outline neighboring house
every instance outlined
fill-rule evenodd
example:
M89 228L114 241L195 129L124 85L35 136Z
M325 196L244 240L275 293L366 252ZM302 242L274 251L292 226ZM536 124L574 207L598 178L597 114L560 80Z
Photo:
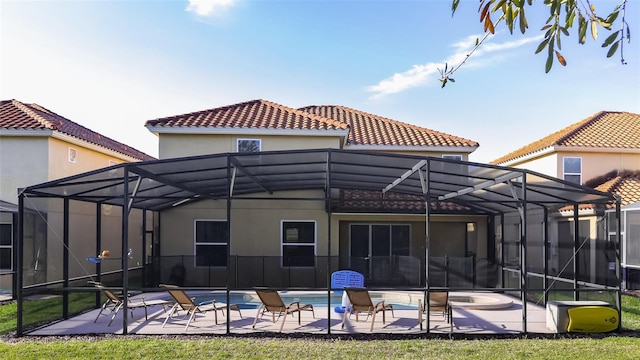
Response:
M587 180L601 176L613 170L640 170L640 114L625 112L602 111L509 153L491 162L496 165L524 168L579 184L584 184Z
M270 258L271 265L279 268L292 266L298 268L297 275L315 267L316 256L339 256L340 266L363 272L370 283L384 284L391 279L418 286L425 275L416 259L424 255L425 213L423 198L392 194L385 200L365 191L353 191L346 194L331 194L337 199L350 200L336 205L328 227L327 213L322 202L314 201L283 201L268 203L252 200L234 200L234 214L243 221L231 221L234 237L245 239L242 243L234 243L229 250L225 239L227 227L226 203L220 201L204 200L163 211L160 226L162 245L159 257L180 256L189 274L202 272L202 276L193 275L189 278L210 281L207 271L212 267L225 265L227 250L234 256ZM159 137L159 153L161 159L218 153L316 149L325 148L405 154L467 160L469 154L478 148L477 142L340 106L311 106L295 109L264 100L255 100L222 107L147 121L146 127ZM470 259L471 267L467 274L473 273L473 259L493 257L493 250L488 250L488 222L486 217L459 206L442 207L436 204L431 226L432 256L456 259ZM331 254L326 254L327 229L331 229L331 238L339 240L333 245ZM308 197L324 198L324 192L308 191ZM269 269L257 268L256 274L266 273ZM388 207L382 204L389 199L394 200ZM219 278L225 279L223 268ZM434 279L432 286L439 285Z
M620 199L622 207L640 201L640 114L625 112L602 111L518 149L491 162L496 165L524 168L617 195ZM622 222L622 264L625 269L624 278L627 287L640 287L640 280L637 273L640 269L640 219L630 218ZM587 206L580 206L579 213L584 216L599 215L603 211L613 209L597 209ZM615 231L615 218L612 213L609 217L609 234ZM569 223L565 221L566 232L573 232ZM599 234L589 236L593 239L607 236ZM562 212L567 216L571 216L572 209ZM552 246L559 245L551 238ZM581 223L595 220L581 219ZM559 260L557 265L561 266L564 261Z
M154 158L129 146L116 141L93 131L59 115L39 105L23 103L17 100L2 100L0 104L0 290L5 291L12 288L13 276L9 274L16 270L13 257L14 247L14 239L17 233L17 194L19 188L125 162L150 160ZM47 258L53 259L47 250L47 241L54 241L55 235L48 233L43 221L47 216L54 218L55 209L50 209L48 214L34 212L27 214L24 220L25 238L39 239L31 242L39 245L24 251L34 252L35 264L23 264L33 274L47 266L53 267L55 264L47 262ZM25 208L36 208L27 203ZM95 250L91 248L91 254L94 255Z

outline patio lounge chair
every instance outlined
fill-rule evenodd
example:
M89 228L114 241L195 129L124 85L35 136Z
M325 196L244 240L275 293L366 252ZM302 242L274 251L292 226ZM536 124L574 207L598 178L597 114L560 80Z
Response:
M359 322L359 313L366 313L367 316L364 321L370 316L372 317L370 330L372 332L375 321L376 315L378 312L382 312L383 325L386 321L385 314L386 311L391 311L393 317L395 317L393 313L393 306L390 304L385 304L385 300L373 304L371 298L367 289L363 288L354 288L346 287L345 290L349 300L343 317L342 326L343 329L348 316L355 313L356 315L356 322Z
M276 322L282 315L283 317L279 331L281 332L288 314L298 313L298 324L301 325L301 311L311 311L314 319L315 319L315 315L313 305L309 304L300 304L300 302L294 302L286 306L279 294L276 290L266 289L255 289L256 292L261 302L256 316L254 320L252 328L255 328L258 318L262 317L265 313L270 312L272 316L272 322Z
M421 299L418 300L418 319L421 331L423 328L423 317L427 312L432 313L438 313L442 315L446 321L446 322L450 324L450 330L453 330L452 308L448 298L449 294L448 291L430 291L428 294L428 307L426 301L424 305Z
M174 285L161 284L160 287L165 287L176 302L169 312L163 324L163 328L170 318L179 311L182 310L186 311L184 318L189 317L184 331L186 331L191 322L195 320L195 315L198 313L204 313L208 311L213 311L214 313L215 324L218 325L218 310L224 315L226 309L237 311L242 319L241 311L237 304L228 305L224 303L220 303L213 300L201 303L197 305L194 302L193 298L189 297L185 292Z
M108 325L109 327L119 311L125 304L125 297L121 297L106 288L102 283L90 281L89 283L100 289L107 299L104 303L94 322L95 323L101 315L109 315L102 313L108 309L112 315L111 319ZM165 300L145 300L144 298L140 298L140 300L132 300L126 296L127 302L127 306L131 312L131 316L133 317L133 310L137 308L143 308L145 313L145 320L148 320L148 315L147 308L151 306L162 305L164 310L166 311L166 306L172 304Z

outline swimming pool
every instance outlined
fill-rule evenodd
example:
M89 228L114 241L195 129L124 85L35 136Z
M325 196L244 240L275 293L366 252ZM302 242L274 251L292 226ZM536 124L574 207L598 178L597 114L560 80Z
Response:
M315 307L327 307L327 297L326 293L293 292L283 291L279 293L285 305L294 302L300 302L304 304L311 304ZM401 294L385 293L373 293L372 291L371 296L373 303L383 300L388 303L394 305L394 309L402 310L407 309L417 309L417 303L413 297ZM257 309L261 302L255 292L231 292L229 303L236 304L242 309ZM197 304L214 300L217 302L227 303L226 293L217 291L212 293L193 293L189 295L194 296L194 302ZM330 300L331 304L330 308L342 305L342 295L338 294L332 293Z

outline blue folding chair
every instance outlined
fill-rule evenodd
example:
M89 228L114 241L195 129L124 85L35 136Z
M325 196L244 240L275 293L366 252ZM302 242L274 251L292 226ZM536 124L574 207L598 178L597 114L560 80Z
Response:
M340 270L332 273L331 280L331 289L342 289L346 287L364 287L364 275L360 273L350 270ZM346 304L334 307L334 311L338 313L345 313ZM342 294L344 298L344 290L334 290L336 294Z

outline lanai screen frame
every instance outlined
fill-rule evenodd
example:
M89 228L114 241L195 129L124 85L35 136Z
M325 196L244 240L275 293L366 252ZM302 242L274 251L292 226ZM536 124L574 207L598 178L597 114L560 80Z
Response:
M425 291L429 290L429 258L430 248L429 233L431 208L434 203L448 202L467 209L468 213L495 216L519 211L522 224L520 238L520 289L523 299L523 329L526 334L526 210L543 208L546 214L550 209L572 206L577 220L579 205L590 205L603 208L615 204L618 222L620 218L620 202L613 195L527 170L442 158L333 149L311 149L307 150L273 151L250 153L225 153L120 164L20 189L19 194L19 220L23 222L24 198L53 198L119 206L122 210L122 249L128 249L128 214L132 208L159 212L186 203L206 199L227 200L227 220L231 219L231 204L234 199L265 199L255 195L290 190L324 190L324 198L305 198L325 202L329 221L332 217L332 190L367 190L381 193L383 198L389 192L418 196L424 200L426 231L425 237L426 281ZM22 335L23 228L19 226L17 264L18 335ZM128 292L128 258L122 256L123 292ZM127 333L128 312L125 305L123 312L123 334ZM616 275L620 278L620 254L616 252ZM331 231L328 231L327 254L331 255ZM286 199L269 197L269 201ZM227 276L227 296L229 296L229 285ZM229 245L234 237L229 233ZM618 285L618 303L621 290ZM226 256L230 258L230 245Z

